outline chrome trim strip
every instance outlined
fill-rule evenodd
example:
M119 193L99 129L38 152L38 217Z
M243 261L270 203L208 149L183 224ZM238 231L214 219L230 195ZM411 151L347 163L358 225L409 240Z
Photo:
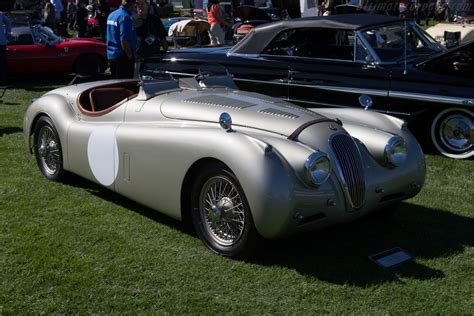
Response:
M282 59L299 60L300 62L309 61L325 61L334 62L349 63L353 64L354 63L358 63L365 64L365 62L359 61L355 61L352 59L339 59L333 58L335 59L328 58L324 58L308 57L300 56L280 55L262 54L258 55L263 58L270 58L277 59L275 58Z
M250 58L258 58L259 56L259 54L254 54L238 53L234 53L229 51L229 52L226 53L227 56L241 57Z
M234 78L234 80L239 81L261 83L266 84L287 85L300 87L304 87L308 88L328 91L343 92L357 94L366 94L378 96L388 97L388 91L383 90L369 89L354 88L337 86L317 85L300 84L288 82L282 82L268 81L248 79L238 78Z
M166 72L173 75L177 75L188 76L194 77L196 74L183 73L179 72L168 71Z
M373 95L378 96L387 97L389 96L388 91L382 90L373 89L353 88L342 86L344 87L338 86L316 85L298 84L290 83L289 82L290 86L304 87L312 89L316 89L320 90L340 92L350 93L362 95L363 94Z
M290 83L281 81L282 82L274 81L269 81L257 80L249 79L239 78L233 77L234 81L252 82L256 83L271 84L280 85L289 86L287 85Z
M294 102L307 104L314 105L318 105L326 107L347 108L358 108L353 106L348 105L344 105L328 103L320 102L314 102L308 101L289 98L285 100L289 102ZM379 113L397 116L415 116L423 112L424 111L421 111L413 113L409 113L393 111L385 110L379 110L371 108L370 111L378 112ZM307 109L311 109L313 108L309 108Z
M390 90L388 96L394 98L414 100L430 102L434 102L446 104L462 105L465 106L474 107L474 99L468 99L464 98L454 97L435 95L416 93L407 92L393 91Z

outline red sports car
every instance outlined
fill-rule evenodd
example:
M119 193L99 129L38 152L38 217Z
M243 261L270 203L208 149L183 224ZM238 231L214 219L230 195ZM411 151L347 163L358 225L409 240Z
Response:
M72 72L83 75L91 75L103 73L107 67L106 46L104 43L97 40L85 38L67 39L63 39L52 32L49 28L41 26L22 26L12 28L12 37L9 41L7 47L7 53L8 73L15 73L38 72Z

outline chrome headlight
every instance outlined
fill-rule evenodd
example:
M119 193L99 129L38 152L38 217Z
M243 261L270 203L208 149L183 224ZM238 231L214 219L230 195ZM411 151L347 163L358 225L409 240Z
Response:
M384 150L384 155L385 159L390 166L394 167L398 167L404 164L407 158L408 151L408 147L406 143L402 137L398 136L392 136L387 143Z
M330 161L326 153L318 151L311 154L307 159L304 167L307 181L311 184L317 186L321 185L326 182L330 175L331 171L331 166Z

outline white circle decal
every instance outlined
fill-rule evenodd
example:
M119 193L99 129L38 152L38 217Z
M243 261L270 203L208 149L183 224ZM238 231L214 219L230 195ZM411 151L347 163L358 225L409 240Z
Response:
M115 126L100 126L95 129L89 137L87 151L89 164L93 174L100 184L107 186L113 184L117 176L119 163L118 158L118 150L117 141L115 137Z

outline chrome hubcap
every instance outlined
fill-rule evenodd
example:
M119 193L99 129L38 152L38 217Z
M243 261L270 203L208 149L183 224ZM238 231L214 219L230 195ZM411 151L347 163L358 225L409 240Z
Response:
M200 212L204 228L209 236L219 244L227 246L234 244L241 236L243 232L245 220L245 215L243 202L239 193L231 181L224 177L217 176L208 180L204 185L201 191L200 198Z
M42 165L44 169L49 175L53 175L57 172L61 162L61 157L59 148L58 144L58 140L50 126L43 126L40 130L38 136L38 154Z
M441 140L446 147L454 151L459 152L464 152L472 147L472 141L474 133L474 127L472 121L467 117L463 115L458 114L454 114L449 116L441 123L439 131Z

